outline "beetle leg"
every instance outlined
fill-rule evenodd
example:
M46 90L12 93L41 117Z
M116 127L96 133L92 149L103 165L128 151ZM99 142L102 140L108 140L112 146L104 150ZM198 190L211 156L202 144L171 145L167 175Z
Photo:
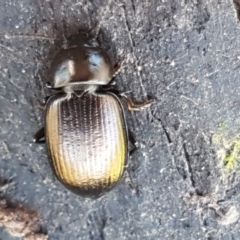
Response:
M136 190L137 186L136 183L133 182L128 172L126 170L123 176L126 183L127 184L128 184L131 190L135 190L136 192L137 188Z
M142 102L137 102L137 103L133 101L131 97L127 96L125 93L121 93L123 94L119 94L123 97L127 103L128 109L130 110L137 111L142 110L148 107L153 103L155 102L155 99L147 99Z
M128 139L131 144L132 145L130 150L129 151L129 155L131 156L136 150L138 146L138 141L137 143L136 139L133 134L129 129L128 132Z
M121 60L117 63L114 65L113 69L114 71L113 76L114 78L117 74L118 76L118 74L121 70L123 63L125 59Z
M120 61L113 66L113 73L112 78L108 86L115 86L116 84L115 77L118 75L122 68L122 64L124 60L122 60Z
M102 87L97 91L101 93L104 92L109 92L114 94L118 96L120 95L120 91L117 89L115 85L108 85L104 86L100 86Z
M36 143L45 143L45 130L43 126L42 128L37 131L33 136L33 141Z
M41 102L43 101L38 100L37 105L41 110L44 110L45 108L45 103Z
M128 92L121 93L118 89L114 88L114 86L108 85L104 88L103 86L102 89L108 92L110 92L122 98L126 101L128 109L130 110L137 111L142 110L148 107L157 100L156 99L155 97L150 97L142 102L134 102L131 97L126 95L126 93L130 93Z
M51 97L49 96L45 97L42 101L38 101L38 107L43 110L45 109L46 104L47 100Z
M62 88L54 88L51 83L51 81L50 83L49 81L45 83L45 87L48 89L54 90L55 91L59 91L57 92L62 91Z

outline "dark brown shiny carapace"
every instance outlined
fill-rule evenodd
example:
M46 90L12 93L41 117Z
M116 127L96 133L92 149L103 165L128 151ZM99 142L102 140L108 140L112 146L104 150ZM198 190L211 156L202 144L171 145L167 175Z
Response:
M87 35L80 34L70 37L64 45L62 49L58 52L53 61L50 69L51 73L52 81L49 82L49 87L56 88L60 88L72 86L81 84L92 85L90 84L104 85L108 84L111 80L113 75L113 66L111 61L106 51L99 46L98 42L94 39L87 36Z
M115 71L108 55L98 44L96 40L85 34L79 34L68 39L54 59L51 68L51 77L46 86L55 89L61 89L60 93L50 96L45 103L44 108L45 126L35 133L34 138L35 143L46 142L50 163L54 173L63 185L76 194L89 197L98 197L115 186L119 181L124 171L128 155L128 130L126 124L122 103L120 98L127 100L129 108L135 110L143 107L149 105L151 101L136 105L128 98L124 95L120 95L118 91L109 85Z
M123 110L121 104L116 96L108 93L104 94L98 94L86 93L81 98L74 96L69 99L62 95L56 95L51 97L48 101L46 107L46 118L45 133L47 146L50 159L51 165L55 174L62 183L72 191L81 195L85 195L96 196L110 189L115 185L122 175L127 158L127 136L125 120Z

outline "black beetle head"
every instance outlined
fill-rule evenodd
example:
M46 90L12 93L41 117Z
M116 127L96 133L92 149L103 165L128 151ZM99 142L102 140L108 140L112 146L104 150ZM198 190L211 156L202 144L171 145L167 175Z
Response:
M99 44L97 40L93 36L88 33L81 32L81 33L74 35L73 35L66 39L65 43L63 44L63 48L69 48L78 46L93 47L99 47Z
M54 88L61 88L68 87L74 85L92 84L99 85L107 85L111 81L113 74L113 67L109 56L106 51L99 47L98 43L95 38L92 37L87 34L80 34L74 35L68 38L65 43L63 47L54 58L50 69L52 77L52 82L48 85Z

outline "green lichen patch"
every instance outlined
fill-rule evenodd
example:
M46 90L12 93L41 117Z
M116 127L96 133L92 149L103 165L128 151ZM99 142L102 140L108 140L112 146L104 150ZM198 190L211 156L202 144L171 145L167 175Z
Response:
M219 128L218 133L214 134L212 138L212 143L216 146L217 150L216 150L218 158L220 159L224 170L231 171L233 171L239 168L240 152L240 135L235 136L233 137L229 137L226 130L226 126L221 125Z

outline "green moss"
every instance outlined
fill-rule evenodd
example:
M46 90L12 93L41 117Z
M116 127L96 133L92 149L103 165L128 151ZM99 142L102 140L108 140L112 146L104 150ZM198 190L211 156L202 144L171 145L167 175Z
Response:
M226 133L226 125L221 125L219 128L219 133L213 135L212 140L213 144L215 144L218 150L217 149L217 154L219 158L222 162L222 165L225 170L231 171L235 170L238 166L238 161L240 158L240 137L239 135L231 138L228 137Z
M228 149L228 151L226 151L224 162L224 166L225 165L227 169L232 169L236 167L237 166L237 162L240 156L240 140L238 139L239 140L234 140L231 145L231 149Z

